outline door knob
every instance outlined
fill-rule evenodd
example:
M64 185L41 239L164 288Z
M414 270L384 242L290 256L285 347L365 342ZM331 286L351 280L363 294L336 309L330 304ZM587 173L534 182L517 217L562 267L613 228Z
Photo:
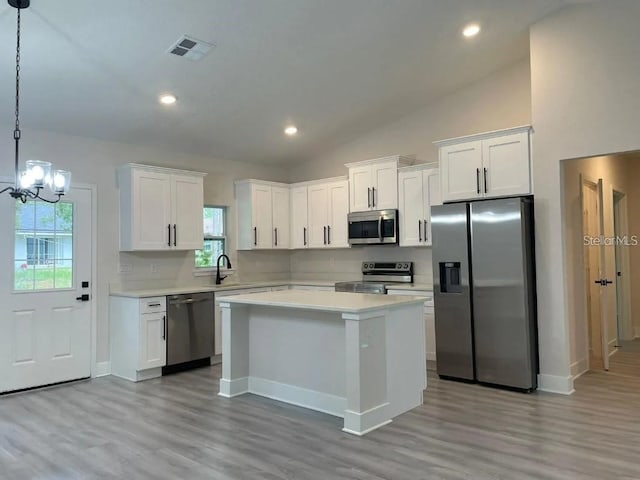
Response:
M76 296L76 300L84 302L88 302L90 299L90 295L88 294L82 294L81 296L77 297Z

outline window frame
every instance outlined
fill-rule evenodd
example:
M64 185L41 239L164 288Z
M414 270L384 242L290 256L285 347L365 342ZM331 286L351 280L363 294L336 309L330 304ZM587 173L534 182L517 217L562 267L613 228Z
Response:
M223 210L223 221L222 223L223 235L207 235L206 232L203 236L203 240L221 240L223 243L223 253L229 255L228 246L228 217L229 207L224 205L215 205L205 204L203 207L203 223L204 221L204 210L208 208ZM207 266L197 266L195 263L195 251L194 253L194 276L205 275L209 275L212 271L216 271L217 269L215 265ZM226 268L226 263L225 263L219 267L221 271L232 272L235 270ZM202 248L197 250L203 250Z

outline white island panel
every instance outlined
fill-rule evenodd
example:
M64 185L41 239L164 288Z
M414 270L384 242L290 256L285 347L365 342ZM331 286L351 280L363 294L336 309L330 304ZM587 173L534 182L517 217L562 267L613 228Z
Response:
M395 297L335 292L310 292L293 290L236 296L221 301L223 316L223 377L220 383L220 395L230 397L246 393L253 393L320 411L344 418L344 431L360 435L390 422L392 418L421 404L423 390L426 386L426 370L424 346L423 298Z

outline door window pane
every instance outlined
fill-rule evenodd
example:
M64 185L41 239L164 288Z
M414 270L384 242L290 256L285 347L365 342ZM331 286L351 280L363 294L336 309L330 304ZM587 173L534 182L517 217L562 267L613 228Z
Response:
M16 204L14 265L14 288L19 291L44 290L73 287L73 204L69 202L61 202L57 204L47 204L37 200Z

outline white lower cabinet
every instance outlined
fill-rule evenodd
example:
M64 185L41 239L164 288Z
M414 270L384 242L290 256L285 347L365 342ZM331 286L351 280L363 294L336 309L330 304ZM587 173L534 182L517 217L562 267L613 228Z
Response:
M420 291L398 289L397 290L389 289L386 294L393 295L402 295L421 296L425 297L424 310L425 332L425 342L426 360L431 361L436 361L435 317L434 312L433 293L430 291Z
M113 375L133 381L138 381L161 376L162 367L166 365L166 330L167 326L166 309L166 297L135 298L110 296L111 359L111 369Z

